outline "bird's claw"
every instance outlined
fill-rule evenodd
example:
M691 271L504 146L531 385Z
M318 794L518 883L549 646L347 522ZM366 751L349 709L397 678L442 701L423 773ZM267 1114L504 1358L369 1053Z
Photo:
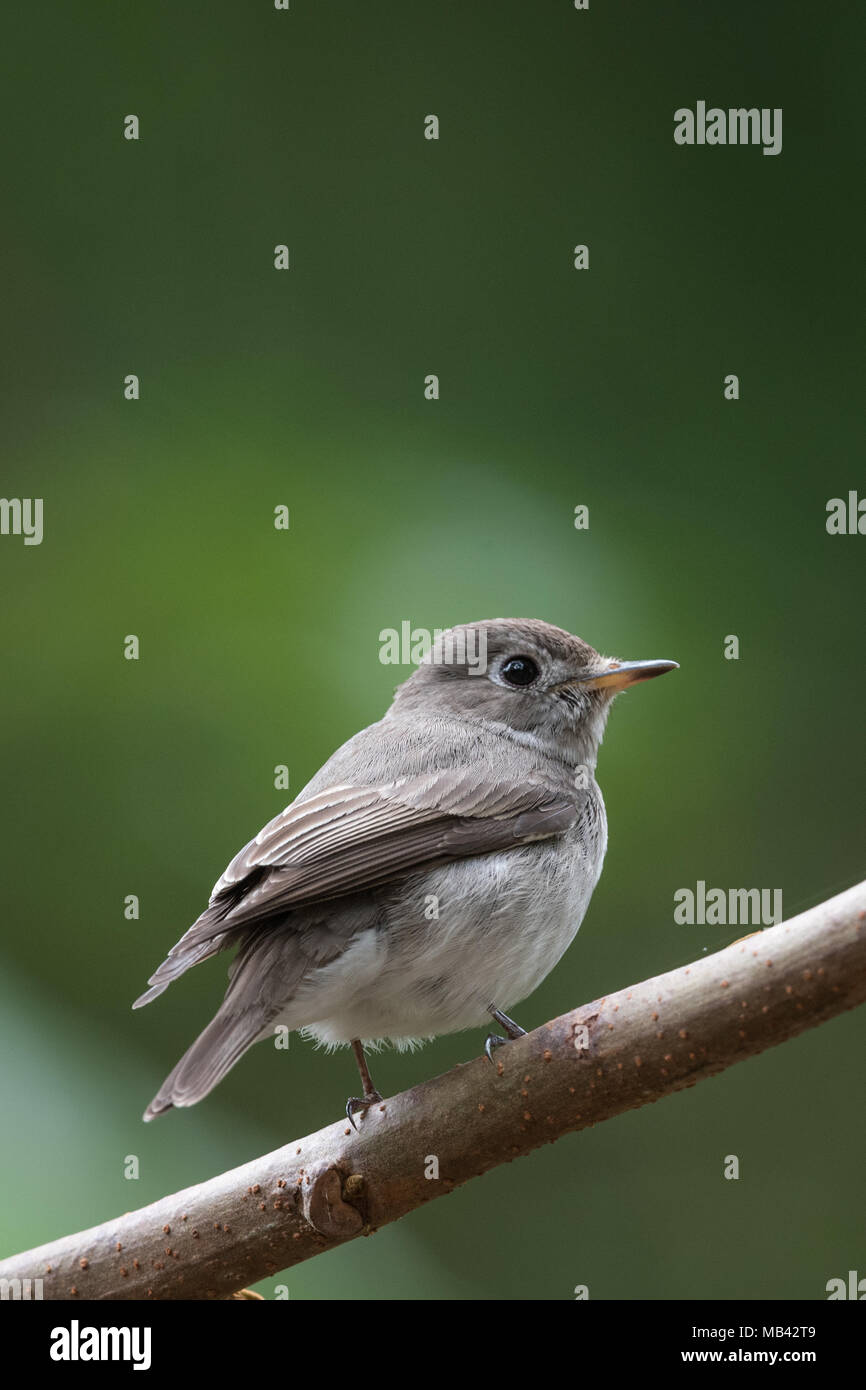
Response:
M487 1037L485 1041L484 1050L488 1060L493 1064L492 1050L506 1044L508 1040L500 1035L491 1033Z
M383 1098L377 1091L373 1091L362 1098L354 1097L348 1099L346 1106L346 1115L353 1127L357 1132L357 1127L354 1120L354 1114L361 1112L365 1112L371 1106L377 1103L382 1103Z
M509 1041L526 1035L525 1030L516 1023L505 1014L491 1005L487 1007L494 1021L504 1027L507 1034L507 1038L497 1034L489 1034L485 1042L485 1053L489 1061L493 1063L492 1049L505 1045Z

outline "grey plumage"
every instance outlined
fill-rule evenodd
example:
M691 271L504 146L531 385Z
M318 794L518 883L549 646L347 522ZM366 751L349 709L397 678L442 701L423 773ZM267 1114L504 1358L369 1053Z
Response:
M567 632L529 620L497 620L470 626L487 641L487 674L475 674L442 643L398 690L389 713L341 747L291 804L238 853L215 885L207 908L169 953L134 1007L150 1002L187 969L221 950L238 947L225 997L215 1017L177 1064L144 1115L147 1120L170 1107L194 1104L212 1089L248 1047L282 1023L330 1043L388 1038L400 1044L482 1023L492 1007L506 1009L527 995L551 969L576 933L600 872L606 844L605 807L593 773L611 697L627 683L671 668L674 663L615 664ZM512 688L502 671L515 656L535 663L539 678L530 687Z

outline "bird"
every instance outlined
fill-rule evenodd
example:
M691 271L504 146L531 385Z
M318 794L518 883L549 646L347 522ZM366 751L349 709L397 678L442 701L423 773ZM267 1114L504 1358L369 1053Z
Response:
M169 952L132 1008L147 1005L190 968L222 951L235 949L225 996L215 1015L174 1067L142 1116L146 1122L174 1107L190 1107L208 1094L255 1042L287 1029L331 1048L352 1047L364 1094L348 1098L345 1112L352 1124L383 1098L373 1083L365 1050L388 1042L403 1050L445 1034L497 1024L484 1043L487 1055L525 1032L506 1012L529 996L559 961L581 925L602 869L607 843L606 807L594 774L612 700L628 687L677 668L670 660L623 661L603 656L580 637L538 619L493 619L438 632L427 654L399 687L384 718L357 733L338 749L290 804L241 849L216 882L205 910Z

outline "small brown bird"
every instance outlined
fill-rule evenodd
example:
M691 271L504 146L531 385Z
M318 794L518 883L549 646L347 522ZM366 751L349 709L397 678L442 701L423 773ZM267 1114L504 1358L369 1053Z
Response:
M677 663L665 660L623 662L604 657L580 639L538 620L502 619L461 626L441 635L425 660L400 687L385 717L344 744L288 807L238 853L214 887L208 907L159 966L134 1008L150 1002L190 967L222 950L237 948L226 995L216 1015L171 1072L143 1117L146 1121L174 1106L193 1105L211 1090L250 1046L282 1025L329 1045L352 1044L365 1093L347 1103L348 1117L380 1100L369 1073L362 1045L390 1039L398 1048L494 1020L513 1038L524 1031L503 1012L530 994L555 965L577 932L600 874L607 841L605 806L593 772L612 699L630 685L673 670ZM482 665L466 657L480 650L486 655ZM491 1034L488 1049L505 1040Z

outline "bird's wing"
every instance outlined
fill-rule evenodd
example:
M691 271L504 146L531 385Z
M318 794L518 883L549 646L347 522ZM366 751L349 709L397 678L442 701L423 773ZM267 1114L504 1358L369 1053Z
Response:
M574 790L535 774L517 784L469 764L464 768L404 778L379 786L333 785L290 805L237 854L215 886L207 909L174 947L149 982L152 987L135 1005L154 999L177 975L238 938L234 929L267 922L303 905L368 890L417 870L457 858L488 853L563 833L577 821L580 797Z

